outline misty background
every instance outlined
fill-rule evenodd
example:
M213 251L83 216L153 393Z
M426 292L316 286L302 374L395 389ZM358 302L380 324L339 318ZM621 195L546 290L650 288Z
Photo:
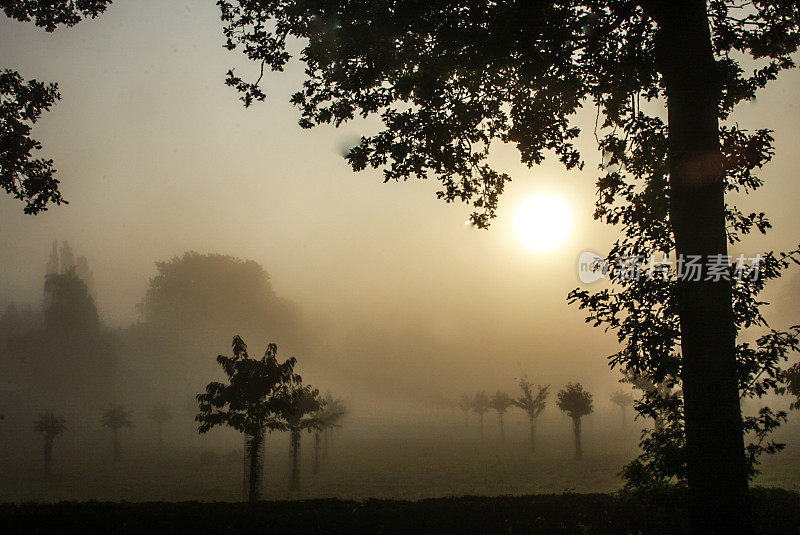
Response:
M585 170L567 173L554 161L532 169L521 166L515 147L499 147L493 157L498 168L512 176L496 220L487 232L464 224L470 208L437 201L435 182L383 183L380 171L352 172L341 155L376 125L369 120L303 131L288 98L302 80L299 63L267 78L268 101L247 110L222 80L230 67L252 74L254 69L226 51L214 2L119 0L100 18L49 34L28 25L0 19L0 63L27 78L58 82L62 99L32 131L55 163L68 204L26 217L17 201L0 198L0 400L4 497L94 496L117 492L129 497L237 498L240 473L221 477L219 487L148 489L103 479L56 490L16 479L38 460L40 443L30 423L44 409L66 414L69 431L57 440L62 464L75 482L110 457L108 432L99 425L101 411L114 401L131 407L136 425L125 437L129 460L152 454L153 427L145 412L155 403L170 403L175 414L164 441L186 463L223 467L241 462L241 437L225 430L196 436L194 395L220 374L214 358L229 351L232 335L241 334L254 357L262 355L269 341L277 343L280 358L296 357L305 382L344 398L351 412L339 433L342 470L363 486L343 491L336 472L312 489L319 494L416 496L455 492L497 493L531 491L524 415L511 412L506 450L497 450L495 415L487 414L485 450L472 451L478 424L442 403L479 390L517 392L516 382L525 375L534 383L551 384L553 393L541 420L541 450L555 459L569 459L570 422L554 405L554 391L577 380L595 396L595 413L585 419L585 448L600 474L537 474L539 488L615 489L616 472L635 452L638 420L620 433L619 409L608 400L621 375L609 370L605 357L617 350L616 338L584 323L584 315L564 299L578 285L577 258L582 251L605 251L618 234L592 219L595 169L601 160L592 134L595 111L590 105L581 115ZM794 148L800 111L788 98L800 84L800 73L792 70L764 91L762 98L739 111L740 126L775 129L776 156L763 172L766 188L743 204L743 210L766 210L775 228L767 237L752 237L730 251L735 254L794 247L800 239L797 211L799 153ZM539 191L554 191L570 200L571 232L565 245L545 254L527 251L514 231L514 218L526 198ZM781 328L799 321L800 276L793 270L769 294L777 304L766 315ZM790 442L785 452L768 461L767 478L781 478L800 456L800 428L795 413L776 437ZM268 440L268 452L287 456L282 437ZM473 477L442 488L442 480L465 471ZM287 464L268 456L277 480ZM81 299L81 282L92 299ZM133 463L126 481L136 481ZM434 463L442 472L425 474Z

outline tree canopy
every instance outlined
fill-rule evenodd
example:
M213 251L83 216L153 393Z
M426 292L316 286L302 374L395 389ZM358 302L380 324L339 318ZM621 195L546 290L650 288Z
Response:
M0 74L0 153L0 186L9 194L25 203L24 213L35 214L48 209L48 204L61 204L66 202L61 195L52 160L34 157L32 153L42 148L41 143L30 137L32 127L60 98L57 84L23 79L19 72L5 68ZM85 18L93 18L104 12L111 0L50 0L45 2L34 0L0 0L0 7L7 16L17 21L31 22L51 33L59 26L73 26Z
M277 346L270 343L262 359L249 358L245 342L237 335L233 339L232 344L233 356L218 355L217 360L228 378L228 383L210 382L206 388L206 392L198 395L199 411L195 419L199 424L199 432L204 434L216 426L225 425L249 436L261 436L266 429L281 430L287 429L280 410L286 408L284 391L291 385L299 384L301 377L294 373L295 359L291 357L281 364L277 359Z
M239 91L246 106L267 97L261 86L265 69L281 71L292 58L289 45L295 37L303 40L298 59L306 64L306 79L291 101L301 110L301 127L330 123L337 125L359 116L379 115L383 125L381 132L364 138L346 156L354 169L381 168L387 181L431 177L441 182L440 199L472 203L476 210L471 219L482 228L496 215L499 197L510 177L487 163L492 143L513 143L520 152L521 161L530 166L540 163L550 151L568 168L581 167L583 160L573 142L580 132L574 113L591 100L604 114L603 126L625 128L628 119L640 113L639 101L665 98L663 64L670 51L658 48L657 26L669 4L661 1L607 0L528 2L397 1L254 2L221 0L220 6L228 49L238 49L259 65L261 75L249 81L231 69L226 82ZM722 92L719 112L725 117L737 102L750 98L781 70L795 66L792 57L800 42L800 11L794 1L756 1L744 6L734 1L712 0L707 9ZM747 74L735 58L743 53L763 62ZM763 145L763 138L754 139L748 155ZM611 151L622 149L620 145L605 145Z
M578 419L593 412L593 403L592 396L589 392L585 391L580 383L568 383L557 395L557 404L560 409L565 412L573 419Z

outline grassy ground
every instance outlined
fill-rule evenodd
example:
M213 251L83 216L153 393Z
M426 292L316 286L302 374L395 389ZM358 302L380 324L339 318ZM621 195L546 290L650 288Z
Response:
M565 494L527 496L439 498L413 502L371 499L361 502L331 499L264 502L254 504L213 502L149 503L67 502L56 504L29 503L0 505L0 518L8 533L74 533L157 534L161 533L226 534L252 533L353 534L523 534L678 534L686 532L686 518L682 496L676 494L651 498L646 503L638 499L606 494ZM800 494L776 489L754 489L754 516L760 534L800 534Z

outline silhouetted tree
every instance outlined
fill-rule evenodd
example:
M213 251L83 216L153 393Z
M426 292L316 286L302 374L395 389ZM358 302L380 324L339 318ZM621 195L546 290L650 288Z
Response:
M0 147L0 186L9 194L25 203L24 213L35 214L47 209L49 203L61 204L67 202L62 199L52 160L32 158L32 152L42 149L41 143L30 137L32 127L38 120L43 112L48 111L60 97L56 83L48 84L34 80L24 81L18 73L6 68L0 74L0 130L3 134L3 141ZM86 17L95 17L104 11L111 0L51 0L47 2L17 1L2 1L0 6L7 17L24 22L33 21L35 25L51 33L58 25L73 26Z
M575 451L575 458L578 459L582 458L581 432L581 418L593 412L592 401L592 395L584 390L580 383L568 383L565 388L560 391L557 396L557 405L562 411L566 412L573 422L573 427Z
M486 391L478 391L472 399L471 408L479 417L480 437L484 438L484 416L490 407L490 400L485 392Z
M464 418L464 425L467 426L468 424L468 415L472 408L472 399L470 395L464 394L458 399L457 403L457 407L463 412Z
M124 428L132 428L133 425L131 412L123 405L112 404L103 414L101 420L102 424L110 429L112 433L113 445L113 458L115 463L119 461L121 457L119 434L120 430Z
M34 424L34 431L42 434L44 441L44 471L46 479L52 477L52 459L53 443L55 438L66 430L65 419L63 416L58 416L51 412L47 412L40 415Z
M629 392L625 392L618 390L611 395L611 401L621 409L622 424L623 428L627 428L627 407L633 406L633 397Z
M148 417L156 424L158 445L159 449L163 449L163 426L173 419L172 409L170 405L165 403L160 403L153 406L148 412Z
M264 68L282 71L291 57L286 44L299 38L306 44L299 55L308 78L291 100L302 110L301 127L327 123L338 125L359 116L381 115L383 128L350 150L347 158L354 169L383 168L386 181L434 177L444 184L438 196L445 200L470 202L479 210L471 218L481 228L489 224L508 178L488 164L492 142L515 143L526 165L540 164L549 149L569 168L583 165L573 141L580 133L573 114L591 98L606 120L598 124L609 133L598 137L600 146L620 166L599 179L598 219L641 229L652 240L645 249L628 242L615 245L610 257L654 249L701 257L701 280L679 280L670 295L666 310L680 336L681 379L686 397L686 453L694 529L704 533L752 530L747 505L747 471L738 388L732 287L729 280L707 280L712 257L727 254L728 227L762 226L758 215L726 210L725 191L759 187L749 172L772 157L772 139L767 129L749 135L735 124L719 128L737 103L749 100L781 71L796 66L792 56L800 44L800 7L795 0L675 2L660 0L584 0L565 2L353 2L295 3L287 0L261 3L227 0L219 2L228 49L239 48L261 67L261 76L252 84L229 71L226 83L240 91L246 107L267 97L260 86ZM625 351L624 366L673 366L671 357L650 362L637 351ZM667 126L658 115L660 106L640 106L642 100L666 103ZM617 306L612 323L618 325L627 308ZM644 331L649 319L633 313ZM614 200L624 203L622 210L610 209ZM756 69L740 67L755 58Z
M535 395L533 386L524 376L519 382L519 386L522 392L514 401L515 405L525 411L528 415L530 427L530 447L533 452L535 449L535 433L536 421L538 417L545 408L548 394L549 385L542 386L537 384Z
M514 405L512 398L507 394L505 392L497 391L491 399L489 405L493 409L497 412L498 416L500 435L502 441L505 441L504 424L504 415L508 408Z
M304 429L309 432L322 430L322 423L319 417L319 412L324 406L324 402L320 397L318 390L309 385L301 386L297 384L292 388L283 392L281 396L281 405L280 414L290 434L292 465L290 484L292 490L298 489L300 485L300 463L301 433Z
M249 358L245 342L238 335L233 337L232 345L233 357L219 355L216 359L229 379L228 383L212 382L207 385L206 392L196 396L199 406L199 412L194 419L200 423L198 430L202 435L217 426L229 426L245 435L249 462L248 495L251 502L258 501L260 496L262 461L260 452L265 439L265 430L286 430L286 424L277 416L284 405L282 397L290 386L299 384L302 378L293 372L296 361L293 357L280 364L277 359L277 345L270 343L264 356L260 360Z
M151 280L144 299L137 305L137 309L145 323L175 332L180 338L214 340L219 332L228 332L232 329L256 333L277 332L284 336L293 336L299 327L296 310L289 302L276 296L267 273L258 262L217 254L202 254L187 251L183 256L156 263L157 273Z
M796 363L783 372L782 376L783 382L783 386L779 387L777 390L779 394L789 394L795 397L795 401L790 404L790 409L800 409L800 363Z
M329 442L328 433L341 425L341 421L347 413L347 409L342 399L333 397L330 393L326 393L323 399L321 408L318 412L317 417L321 427L314 430L314 462L313 469L314 473L318 473L321 462L322 455L327 457ZM324 433L325 441L324 445L321 444L321 440Z
M70 264L72 253L68 244L64 243L60 256L56 246L56 262L49 261L44 284L44 307L39 319L27 326L18 325L19 330L11 335L0 351L6 353L5 357L16 362L15 367L34 390L47 392L49 401L54 404L75 406L82 405L80 409L87 410L112 401L116 377L117 345L115 336L102 324L94 302L84 281L76 274L75 266ZM86 394L76 398L75 390ZM65 266L66 271L52 271Z

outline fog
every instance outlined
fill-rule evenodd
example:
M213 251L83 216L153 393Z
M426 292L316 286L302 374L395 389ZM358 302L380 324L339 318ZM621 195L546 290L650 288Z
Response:
M375 496L414 498L445 495L617 490L618 471L636 453L639 431L654 424L621 412L609 399L615 390L634 392L606 362L618 346L614 335L584 324L584 313L566 303L567 292L579 286L576 260L582 251L605 251L618 234L593 219L594 175L600 160L592 133L595 111L590 105L582 115L585 170L567 173L554 161L528 170L513 147L499 147L492 159L514 179L501 201L499 217L486 232L464 224L470 207L436 200L436 183L383 183L380 171L351 172L340 153L376 125L367 121L303 131L288 98L303 80L299 63L269 78L267 102L246 110L222 80L239 58L225 51L214 2L120 0L100 18L51 34L0 18L0 63L28 78L59 82L62 99L32 132L57 167L66 204L35 216L23 215L19 202L0 197L0 414L0 467L0 496L5 499L242 500L243 440L230 428L198 435L195 397L210 381L224 379L215 356L230 353L232 336L240 334L256 358L274 341L281 361L293 355L303 381L343 399L349 413L331 433L329 457L312 477L313 435L303 432L301 492L289 493L289 441L285 432L267 436L264 497ZM796 246L800 222L796 216L798 152L791 150L800 109L782 101L797 90L800 74L791 71L740 115L742 124L774 128L777 154L765 172L767 187L744 204L766 210L775 228L767 238L755 237L732 249L733 254ZM536 453L530 452L527 416L519 409L508 409L505 440L500 439L495 411L485 414L482 435L476 413L465 414L450 405L462 395L502 390L516 398L521 378L552 387L549 401L537 424ZM544 190L568 198L572 228L566 241L547 254L528 251L515 231L515 218L525 199ZM569 382L580 382L594 397L594 412L583 419L584 463L573 462L571 421L555 404L555 393ZM800 430L795 412L778 436L790 443L786 451L766 462L762 481L797 489ZM42 477L40 436L33 431L33 421L45 410L65 415L66 431L56 438L52 481ZM782 328L798 321L800 280L796 270L768 293L777 300L767 316ZM113 463L111 433L100 424L103 412L111 403L128 406L135 426L121 431L122 461ZM148 411L157 403L169 404L172 414L160 449ZM169 265L181 268L158 281Z

